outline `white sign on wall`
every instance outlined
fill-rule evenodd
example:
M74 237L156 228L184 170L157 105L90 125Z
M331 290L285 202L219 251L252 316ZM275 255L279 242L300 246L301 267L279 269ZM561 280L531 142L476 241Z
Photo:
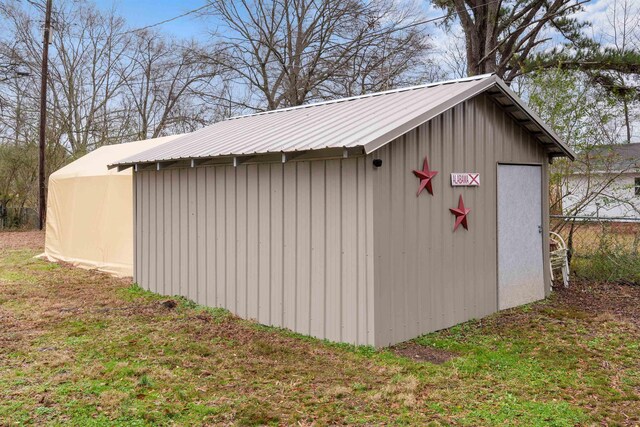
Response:
M456 186L480 186L480 173L451 173L451 185L455 187Z

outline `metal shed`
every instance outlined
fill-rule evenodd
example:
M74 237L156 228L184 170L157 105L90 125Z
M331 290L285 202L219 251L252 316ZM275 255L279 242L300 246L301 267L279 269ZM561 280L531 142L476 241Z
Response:
M223 307L240 316L329 340L383 347L497 311L543 298L550 289L548 253L548 164L553 157L575 155L497 76L485 75L228 119L114 164L121 169L134 166L135 232L134 279L143 287L165 295L182 295L206 306Z

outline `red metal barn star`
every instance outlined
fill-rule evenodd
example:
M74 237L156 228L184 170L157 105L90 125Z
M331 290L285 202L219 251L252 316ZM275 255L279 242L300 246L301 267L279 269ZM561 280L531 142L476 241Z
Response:
M433 195L433 191L431 181L438 173L438 171L430 171L428 163L428 158L425 156L422 170L413 170L413 174L420 179L420 184L419 189L417 192L417 197L426 188L429 193Z
M462 224L463 227L468 230L467 216L471 209L465 208L462 195L460 195L459 198L458 208L450 208L451 213L453 213L456 217L456 219L453 231L455 232L459 225Z

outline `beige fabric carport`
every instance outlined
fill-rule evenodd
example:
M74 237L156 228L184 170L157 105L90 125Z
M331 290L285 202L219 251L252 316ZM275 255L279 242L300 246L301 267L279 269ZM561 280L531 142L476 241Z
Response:
M53 173L49 178L46 228L45 257L52 261L65 261L84 268L93 268L119 276L131 276L133 271L133 218L132 171L128 170L119 172L115 169L109 170L107 165L170 141L182 135L178 135L101 147Z

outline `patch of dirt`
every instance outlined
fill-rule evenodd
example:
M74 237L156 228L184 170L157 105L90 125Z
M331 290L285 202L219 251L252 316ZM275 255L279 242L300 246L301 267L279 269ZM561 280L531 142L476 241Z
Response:
M10 250L25 249L44 250L45 235L44 231L4 231L0 233L0 251L5 249Z
M568 289L560 287L554 289L559 301L562 305L571 306L595 314L609 313L623 320L631 322L640 327L640 286L623 284L609 283L598 283L580 282L572 281Z
M161 303L165 308L170 309L175 309L173 308L177 307L177 302L174 300L167 300Z
M418 344L413 342L407 342L391 347L390 350L395 354L399 356L405 357L417 362L429 362L435 364L442 364L449 360L458 356L458 354L448 351Z

